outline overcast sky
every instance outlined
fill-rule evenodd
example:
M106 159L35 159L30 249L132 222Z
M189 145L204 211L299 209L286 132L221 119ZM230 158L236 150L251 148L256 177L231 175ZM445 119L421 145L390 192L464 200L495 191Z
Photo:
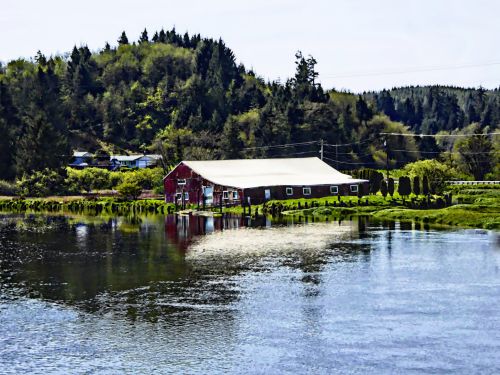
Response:
M107 40L115 45L121 31L125 30L130 40L136 40L145 26L152 36L154 30L175 28L180 32L200 33L204 37L222 38L235 53L238 60L264 78L285 80L294 74L294 54L298 50L317 59L321 82L325 88L347 89L356 92L414 84L445 84L471 87L482 86L490 88L500 87L500 0L281 0L186 0L182 1L156 0L43 0L2 0L0 9L0 61L33 56L38 49L47 55L66 53L75 45L87 44L93 50L102 48Z

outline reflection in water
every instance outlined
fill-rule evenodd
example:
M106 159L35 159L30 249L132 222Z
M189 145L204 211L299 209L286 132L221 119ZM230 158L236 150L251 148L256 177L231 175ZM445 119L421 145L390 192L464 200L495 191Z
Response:
M362 218L326 223L299 216L288 221L227 216L220 218L161 216L93 217L77 216L11 215L0 217L0 367L14 373L45 371L73 372L76 367L82 372L243 373L352 373L499 372L496 353L500 350L499 279L500 252L496 235L482 231L420 231L417 225L387 222L371 223Z

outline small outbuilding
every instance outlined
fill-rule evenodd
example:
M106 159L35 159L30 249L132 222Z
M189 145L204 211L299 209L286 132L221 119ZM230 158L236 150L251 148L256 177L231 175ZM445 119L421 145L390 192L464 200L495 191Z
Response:
M198 161L181 161L164 179L165 202L170 203L184 204L229 205L247 205L260 204L273 199L319 198L329 196L363 195L368 193L368 180L354 179L349 175L341 173L316 157L306 158L253 159Z

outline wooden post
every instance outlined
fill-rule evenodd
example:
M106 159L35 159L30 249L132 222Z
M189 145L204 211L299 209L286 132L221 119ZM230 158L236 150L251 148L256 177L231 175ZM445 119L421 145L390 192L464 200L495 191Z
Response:
M182 189L181 204L182 209L184 210L185 208L185 202L184 193L184 189Z

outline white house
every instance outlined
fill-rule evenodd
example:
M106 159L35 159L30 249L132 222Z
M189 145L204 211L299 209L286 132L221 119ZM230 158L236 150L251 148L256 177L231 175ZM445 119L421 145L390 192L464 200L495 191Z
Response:
M92 153L84 151L74 151L73 154L73 160L71 164L70 165L71 167L82 168L86 167L90 165L92 161L93 155Z
M152 154L148 155L114 155L110 156L110 161L118 163L121 167L136 168L146 168L151 166L155 166L161 158L161 155Z

